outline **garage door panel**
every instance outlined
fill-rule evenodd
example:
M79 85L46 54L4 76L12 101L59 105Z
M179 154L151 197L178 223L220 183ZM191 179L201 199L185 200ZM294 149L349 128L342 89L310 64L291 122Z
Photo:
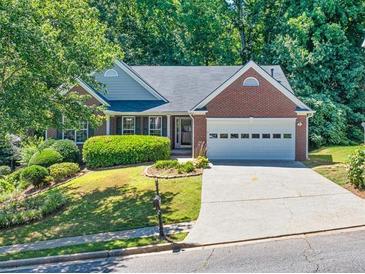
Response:
M295 157L295 119L249 119L245 120L225 119L214 120L208 119L207 126L207 149L208 157L212 159L268 159L293 160ZM239 134L239 139L232 139L230 134ZM220 134L229 134L227 139L220 138ZM274 139L272 134L280 134L280 139ZM256 139L252 138L252 134L259 134L260 138ZM249 139L242 138L241 134L249 134ZM263 139L263 134L269 134L270 139ZM284 140L284 134L292 136ZM210 138L212 133L219 138Z

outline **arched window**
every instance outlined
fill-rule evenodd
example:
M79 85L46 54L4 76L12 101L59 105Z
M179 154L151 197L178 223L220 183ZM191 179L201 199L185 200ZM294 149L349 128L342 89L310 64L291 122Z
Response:
M108 69L106 72L105 70L104 77L118 77L118 74L116 70L112 69Z
M243 86L250 87L257 87L259 86L259 82L256 78L252 77L249 77L245 79L243 83Z

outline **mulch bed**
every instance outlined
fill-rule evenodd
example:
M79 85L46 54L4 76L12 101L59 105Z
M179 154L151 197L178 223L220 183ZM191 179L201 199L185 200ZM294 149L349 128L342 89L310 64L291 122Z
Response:
M152 166L150 166L146 168L144 172L145 176L154 178L169 179L180 178L185 177L198 176L202 174L203 173L203 169L195 169L195 171L188 173L181 173L181 174L175 169L157 169Z
M361 190L357 188L353 185L349 183L347 183L347 184L343 186L346 189L350 191L354 194L364 199L365 199L365 190Z

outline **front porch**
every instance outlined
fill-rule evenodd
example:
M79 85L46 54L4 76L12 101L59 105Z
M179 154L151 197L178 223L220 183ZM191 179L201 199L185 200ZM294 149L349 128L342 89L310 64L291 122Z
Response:
M173 154L180 155L188 155L191 157L192 152L193 132L193 125L191 117L187 115L113 115L115 116L108 115L104 125L106 135L115 135L132 134L149 135L162 136L170 138L173 151Z

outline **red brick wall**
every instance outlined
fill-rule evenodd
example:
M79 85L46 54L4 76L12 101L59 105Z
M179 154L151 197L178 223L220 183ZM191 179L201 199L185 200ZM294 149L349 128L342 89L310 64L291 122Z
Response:
M53 128L49 128L47 131L47 138L52 139L56 139L57 137L57 129Z
M78 93L81 95L87 95L91 96L86 102L86 105L97 105L97 106L101 105L101 103L93 97L86 91L79 85L76 85L72 88L71 88L69 92L73 92Z
M200 149L202 146L206 146L206 141L207 123L206 116L204 115L195 115L193 116L194 122L194 157L197 157Z
M71 88L69 92L73 92L77 93L81 95L87 95L91 96L88 92L83 89L80 85L76 85L72 88ZM101 126L95 129L94 132L95 135L105 135L106 133L106 126L105 121L104 121ZM49 128L47 131L47 137L49 138L56 139L57 137L57 130L53 128ZM87 105L91 106L92 105L97 105L97 106L101 105L101 103L93 97L89 97L91 98L87 99L86 104Z
M241 76L211 101L207 105L208 112L207 117L274 117L296 117L295 108L296 110L296 105L253 69L251 68ZM255 77L260 83L259 87L243 87L243 81L248 77Z
M307 123L306 115L299 115L297 116L296 125L296 160L301 161L306 160L307 154L306 156L307 142L308 142L307 137L306 131ZM301 126L298 125L298 123L301 123Z
M304 160L306 156L306 120L305 116L297 116L296 111L296 105L280 91L271 84L253 69L251 68L207 104L207 112L206 117L234 117L246 118L250 117L273 118L290 118L298 117L298 122L302 122L302 126L296 128L296 160ZM205 116L195 116L194 137L195 155L199 146L202 142L206 142L206 119ZM243 87L243 81L248 77L255 77L260 83L259 87Z

